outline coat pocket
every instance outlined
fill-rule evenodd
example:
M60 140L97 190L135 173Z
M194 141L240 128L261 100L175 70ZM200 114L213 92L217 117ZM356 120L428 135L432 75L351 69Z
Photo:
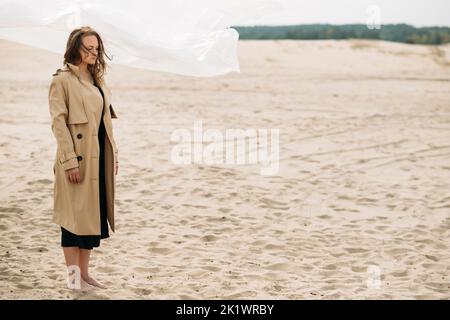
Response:
M84 157L79 155L77 158L79 166L79 170L80 178L82 182L85 180L85 174L87 165L86 161L88 160Z

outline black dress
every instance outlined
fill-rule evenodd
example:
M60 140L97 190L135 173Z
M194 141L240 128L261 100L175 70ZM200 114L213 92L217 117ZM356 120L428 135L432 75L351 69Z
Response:
M107 218L106 197L104 154L105 130L103 119L104 103L103 104L103 109L98 132L98 138L100 150L99 161L99 193L100 207L101 229L101 235L82 235L82 236L74 234L67 230L61 227L61 247L78 247L82 249L92 249L100 246L100 239L104 239L109 237L109 234ZM102 90L95 84L93 84L97 87L104 98Z

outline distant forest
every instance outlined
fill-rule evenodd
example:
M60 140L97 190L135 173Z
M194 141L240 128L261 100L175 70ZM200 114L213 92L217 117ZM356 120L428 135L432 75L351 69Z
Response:
M324 39L374 39L415 44L427 44L434 45L450 43L450 27L425 27L417 28L413 26L405 24L392 24L382 25L380 29L370 29L364 24L335 25L325 24L311 24L309 25L275 26L233 26L239 33L239 39L246 40L255 39L301 39L305 40Z

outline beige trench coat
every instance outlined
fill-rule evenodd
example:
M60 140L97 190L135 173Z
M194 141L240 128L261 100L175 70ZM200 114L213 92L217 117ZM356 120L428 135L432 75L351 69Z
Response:
M98 128L93 113L89 96L83 95L84 90L78 66L67 62L64 67L57 70L53 76L49 89L48 97L51 120L51 127L57 143L56 157L53 165L54 175L54 203L53 222L78 235L101 235L99 192L99 157ZM115 181L115 167L117 160L118 151L113 135L112 118L118 118L111 104L111 92L104 81L99 84L104 94L104 113L103 120L106 131L105 138L105 175L107 206L107 216L111 229L115 232L114 215ZM66 176L65 170L79 166L81 184L72 184Z

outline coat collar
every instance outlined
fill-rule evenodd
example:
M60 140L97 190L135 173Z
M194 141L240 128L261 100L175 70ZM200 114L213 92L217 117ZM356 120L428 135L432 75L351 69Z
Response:
M71 71L79 80L81 80L80 75L80 68L76 65L69 62L66 62L65 65L66 69ZM105 87L106 86L103 79L100 79L98 84L102 89L102 91Z
M80 71L78 66L68 62L66 62L66 64L67 68L73 72L79 79L80 77Z
M80 68L76 65L73 64L69 62L66 62L66 67L76 75L78 79L82 79L80 77ZM103 85L102 81L100 79L100 85Z
M101 79L99 85L101 89L104 94L104 103L105 107L109 109L111 113L112 118L117 118L117 116L111 106L110 107L111 98L110 94L109 89L107 89L106 85L103 80L104 79ZM80 71L78 66L68 62L66 62L65 65L67 69L68 69L75 74L78 79L81 80L80 77Z

